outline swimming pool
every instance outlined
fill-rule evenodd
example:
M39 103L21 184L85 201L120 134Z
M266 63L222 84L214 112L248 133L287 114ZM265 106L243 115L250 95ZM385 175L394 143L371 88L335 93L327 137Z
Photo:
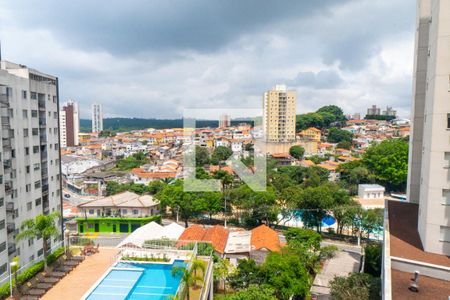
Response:
M115 265L91 291L85 299L90 300L158 300L166 299L170 295L175 295L180 283L180 276L172 276L171 272L173 266L185 266L186 264L180 260L175 260L173 264L143 263L120 262Z

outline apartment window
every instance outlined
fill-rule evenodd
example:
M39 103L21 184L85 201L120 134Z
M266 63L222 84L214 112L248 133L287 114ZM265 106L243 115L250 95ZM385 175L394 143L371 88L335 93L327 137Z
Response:
M31 211L32 209L32 202L28 202L27 205L27 211Z
M30 97L31 99L36 100L37 98L37 93L35 92L30 92Z
M31 190L31 184L26 184L26 192L30 192Z
M25 109L21 112L23 112L23 118L27 119L28 117L28 110Z
M37 118L38 115L37 110L31 110L31 117L36 118Z
M5 227L5 220L1 220L0 223L0 230L3 230Z
M445 242L446 242L450 243L450 227L446 226L440 226L440 241Z
M23 135L24 137L28 137L29 135L29 129L23 129Z
M41 169L40 168L40 163L36 163L33 165L34 171Z
M36 153L34 154L39 153L39 146L33 146L33 153Z
M29 174L30 172L30 165L27 165L26 168L26 174Z
M59 145L60 144L56 143L54 145L55 150L59 150Z
M56 176L56 180L59 180L60 178L60 174L57 174Z
M450 115L448 112L447 115L447 129L450 129Z
M136 215L140 212L138 210L134 209L133 212L134 215Z
M6 250L6 242L4 242L0 244L0 253Z
M61 191L59 188L56 192L57 196L60 196L61 192Z
M54 112L54 119L58 119L58 113L56 112Z
M0 198L0 207L3 207L4 203L4 198Z
M40 181L36 181L34 184L34 188L37 189L39 189L41 186L41 182Z
M40 206L41 204L41 198L37 198L35 201L35 206Z
M7 270L7 263L6 263L0 266L0 275L3 275Z
M37 252L37 256L40 257L42 256L44 252L42 248Z
M57 97L55 96L53 96L53 103L56 103Z
M58 128L54 128L54 134L57 134L58 132Z
M0 175L0 184L4 183L3 182L3 177L4 176Z
M38 129L39 128L32 128L32 134L33 136L37 136L39 134Z
M16 154L15 149L12 149L11 152L11 157L14 158L16 157Z
M29 147L25 147L25 155L29 155Z

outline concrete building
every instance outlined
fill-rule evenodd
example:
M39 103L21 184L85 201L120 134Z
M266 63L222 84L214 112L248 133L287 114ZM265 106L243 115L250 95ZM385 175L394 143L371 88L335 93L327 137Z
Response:
M69 102L64 103L62 110L60 114L61 147L65 148L66 147L71 147L79 145L79 133L80 125L79 114L79 110L78 103L71 100L67 101Z
M103 115L102 108L101 104L95 103L92 106L92 132L94 133L98 133L102 131L103 131Z
M413 107L412 138L410 144L408 186L408 202L419 203L418 222L418 230L425 251L441 254L450 255L450 148L450 92L450 86L449 81L450 75L450 0L424 0L419 2L415 56L414 93Z
M2 130L0 132L1 137L0 144L1 153L0 174L0 278L7 276L7 263L15 256L20 255L20 267L43 257L42 239L31 239L17 242L15 238L23 221L34 217L40 214L46 214L56 211L62 212L60 164L58 121L58 81L57 77L45 74L22 65L0 60L0 109ZM61 243L60 239L52 239L49 246L54 247ZM62 226L62 220L58 220L58 225Z
M295 141L296 137L295 127L296 119L296 91L288 91L285 85L276 85L275 88L264 93L263 100L263 126L265 137L267 142L280 143L290 143Z
M224 114L220 116L219 123L219 128L226 128L231 126L231 120L230 115L226 114Z
M393 110L392 107L387 106L386 108L387 109L383 111L382 114L382 115L387 116L391 116L395 117L397 113L396 110Z
M377 105L372 105L372 107L367 109L367 115L381 115L381 109L376 106Z

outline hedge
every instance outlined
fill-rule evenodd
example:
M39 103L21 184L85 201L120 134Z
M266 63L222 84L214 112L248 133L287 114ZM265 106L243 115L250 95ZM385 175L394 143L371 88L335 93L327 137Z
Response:
M19 285L21 285L28 281L35 276L40 272L44 270L44 265L45 267L44 261L40 261L27 268L23 271L17 277L17 281ZM50 264L56 261L64 252L64 247L60 247L52 253L47 256L47 263ZM7 299L10 295L10 285L9 281L0 287L0 299ZM13 280L14 283L14 277Z

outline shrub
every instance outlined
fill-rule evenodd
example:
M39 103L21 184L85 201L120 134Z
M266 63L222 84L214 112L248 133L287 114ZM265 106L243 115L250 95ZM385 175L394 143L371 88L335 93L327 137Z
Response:
M17 280L19 285L24 283L31 279L32 278L37 274L43 270L44 270L44 263L45 262L41 261L37 263L24 270L22 273L17 276ZM0 299L5 299L9 297L10 293L10 285L9 280L8 282L1 286L0 289ZM14 283L14 278L13 281Z
M52 253L47 256L47 264L49 265L56 261L60 256L64 254L65 250L64 247L59 247L61 248L58 248Z
M322 247L320 250L320 259L323 260L321 261L330 259L334 257L336 252L338 251L338 247L334 245L330 245L328 246Z

